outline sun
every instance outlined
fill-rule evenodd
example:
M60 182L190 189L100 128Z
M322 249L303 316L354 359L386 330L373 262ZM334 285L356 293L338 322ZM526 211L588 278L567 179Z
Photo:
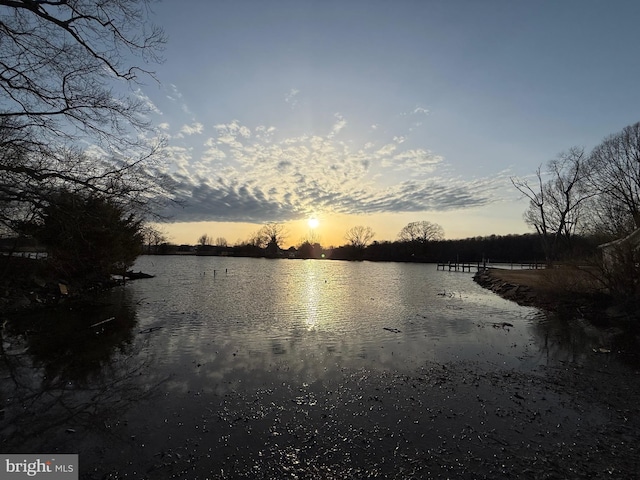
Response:
M318 227L319 225L319 221L317 218L313 217L307 220L307 225L308 223L309 228L314 229Z

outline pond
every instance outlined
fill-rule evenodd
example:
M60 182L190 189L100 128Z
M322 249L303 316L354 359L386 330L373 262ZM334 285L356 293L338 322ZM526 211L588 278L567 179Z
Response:
M8 319L2 331L1 436L3 453L79 453L81 478L325 478L402 476L398 467L424 473L425 459L440 449L434 472L465 471L484 454L475 451L470 459L451 459L443 453L443 432L476 429L480 440L502 434L467 408L480 392L530 383L540 369L587 361L599 345L597 337L587 336L582 329L561 324L535 308L519 306L477 286L469 273L436 271L436 265L187 256L143 256L134 269L155 275L97 295L90 303ZM427 418L431 423L428 439L418 427ZM474 397L463 396L463 385L474 385ZM496 474L490 465L483 463L487 473Z

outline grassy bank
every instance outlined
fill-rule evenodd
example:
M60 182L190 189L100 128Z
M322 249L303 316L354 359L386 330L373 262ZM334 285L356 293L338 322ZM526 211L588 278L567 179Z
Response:
M565 316L587 319L596 324L607 324L637 320L638 315L632 301L613 298L608 292L597 271L591 268L566 265L546 269L530 270L512 270L491 268L477 273L474 278L480 285L497 293L503 297L523 305L534 306L545 310L557 312Z

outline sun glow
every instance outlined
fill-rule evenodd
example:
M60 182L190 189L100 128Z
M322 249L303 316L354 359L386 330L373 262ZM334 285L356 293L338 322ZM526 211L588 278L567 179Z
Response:
M307 223L309 227L309 228L314 229L318 227L319 225L319 221L318 219L313 217L313 218L308 219Z

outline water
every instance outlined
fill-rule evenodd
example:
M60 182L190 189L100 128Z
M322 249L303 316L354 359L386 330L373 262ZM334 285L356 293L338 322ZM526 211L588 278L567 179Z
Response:
M158 356L156 364L170 370L193 361L205 365L219 385L241 376L260 376L273 374L286 365L287 375L312 380L344 367L355 368L365 366L379 369L410 370L427 360L442 361L474 359L525 368L537 360L531 358L530 324L539 314L536 309L517 306L477 286L469 274L437 272L433 265L417 264L250 259L191 257L144 257L135 268L157 275L152 279L133 283L127 287L138 304L136 311L140 329L163 327L152 334L154 338L148 348ZM514 344L519 345L514 356Z
M531 372L541 365L557 365L584 360L600 340L558 323L534 308L518 306L476 285L469 273L437 271L435 265L182 256L141 256L134 269L154 274L156 278L133 281L97 297L93 304L30 315L7 323L2 331L0 436L3 452L79 452L86 463L84 478L108 478L105 472L127 472L128 478L141 478L141 467L150 478L166 478L167 458L179 463L197 454L200 474L249 461L270 469L284 453L282 443L293 449L300 436L292 427L279 431L290 408L323 408L304 432L310 438L326 421L327 410L355 414L339 406L352 405L359 389L376 400L384 388L428 366L460 364L480 365L483 371ZM272 442L275 434L291 436L291 442ZM325 452L315 449L312 457L320 464ZM266 455L265 442L273 446L263 463L255 459ZM220 455L232 448L235 458ZM354 460L344 457L343 468ZM238 429L239 420L250 426Z

